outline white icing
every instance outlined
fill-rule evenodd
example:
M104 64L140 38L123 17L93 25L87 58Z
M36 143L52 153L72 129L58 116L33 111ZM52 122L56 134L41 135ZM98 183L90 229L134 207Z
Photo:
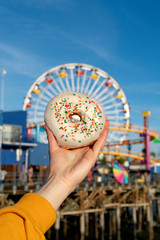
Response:
M72 148L76 148L89 145L90 144L99 138L101 132L103 131L105 123L105 114L100 104L96 100L89 96L85 94L73 92L63 92L52 99L48 104L46 108L44 116L44 120L46 124L55 136L59 144L64 147Z

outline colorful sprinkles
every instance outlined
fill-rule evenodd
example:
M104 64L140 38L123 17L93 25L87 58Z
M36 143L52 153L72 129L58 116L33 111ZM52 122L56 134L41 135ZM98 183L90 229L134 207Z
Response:
M102 129L103 122L101 121L102 119L102 111L99 105L91 98L87 96L86 97L85 99L80 96L80 94L76 93L71 93L73 94L71 98L67 97L62 97L59 102L57 101L53 104L51 104L51 110L54 111L54 116L59 126L59 130L62 130L62 133L60 137L62 139L64 139L64 141L68 141L69 137L75 142L77 141L77 142L81 143L81 139L80 141L78 137L76 140L76 135L79 134L85 138L88 137L92 137L93 133L98 131L98 129ZM80 113L82 117L80 122L74 122L76 123L71 122L70 115L77 114L78 114Z

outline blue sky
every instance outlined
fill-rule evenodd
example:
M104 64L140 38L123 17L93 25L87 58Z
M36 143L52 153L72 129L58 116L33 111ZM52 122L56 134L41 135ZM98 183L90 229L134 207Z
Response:
M143 126L143 121L141 113L144 110L151 110L150 127L156 130L160 133L160 69L159 65L160 61L160 18L159 14L160 10L160 2L155 0L151 1L137 0L133 1L121 0L105 1L107 0L36 0L6 0L4 1L0 0L0 69L5 68L7 72L5 78L4 109L8 111L22 109L24 98L33 82L44 72L53 67L61 64L73 62L78 62L90 64L100 68L107 72L116 79L123 89L131 106L131 124ZM160 153L159 147L157 144L156 148Z

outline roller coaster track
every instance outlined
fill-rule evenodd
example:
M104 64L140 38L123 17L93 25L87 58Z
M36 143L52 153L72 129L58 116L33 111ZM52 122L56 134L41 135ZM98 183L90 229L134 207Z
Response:
M129 132L138 134L141 136L143 136L147 131L148 129L150 136L150 140L156 139L158 138L158 134L155 130L146 128L144 127L133 125L130 124L127 128L125 124L110 123L109 130L114 131L119 131L129 133ZM123 149L119 149L115 148L116 149L110 148L112 149L102 151L103 154L116 156L120 156L128 158L140 160L144 160L144 156L140 153L128 151L126 152L125 153ZM144 139L140 139L136 140L132 139L130 140L126 140L122 142L113 142L109 143L106 145L107 149L113 146L125 145L132 144L130 145L142 143L144 142ZM31 126L29 127L31 128L35 128L35 125Z
M137 152L133 152L131 151L127 152L127 150L121 149L120 148L118 149L104 150L100 152L107 155L111 155L121 157L132 158L130 159L144 160L144 157L141 153Z
M151 139L152 140L158 138L158 134L155 130L146 128L144 127L133 125L130 124L128 128L126 128L126 125L113 123L110 123L110 125L109 130L116 131L129 132L141 134L145 134L145 133L148 129Z
M109 144L105 146L104 145L104 150L100 152L107 155L120 156L137 160L144 160L144 158L143 154L136 152L125 150L118 147L114 148L112 147L115 146L133 144L137 144L142 143L145 141L141 139L140 140L136 140L132 139L134 140L126 140L122 142L109 143ZM122 124L115 124L111 123L109 129L110 130L115 131L130 132L139 134L141 136L145 135L146 132L149 132L151 141L158 138L158 133L154 130L138 126L130 125L129 128L126 128L126 126ZM106 147L107 150L105 150Z

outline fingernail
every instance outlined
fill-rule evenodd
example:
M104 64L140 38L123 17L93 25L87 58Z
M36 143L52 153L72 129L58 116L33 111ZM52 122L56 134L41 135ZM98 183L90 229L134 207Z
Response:
M46 125L44 125L46 124L42 125L43 129L46 130Z

